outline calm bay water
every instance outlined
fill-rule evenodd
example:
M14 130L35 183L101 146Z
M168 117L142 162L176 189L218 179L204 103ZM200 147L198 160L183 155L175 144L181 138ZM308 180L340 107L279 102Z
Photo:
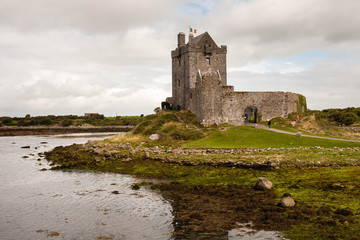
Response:
M46 160L38 156L38 153L50 150L59 145L70 145L74 143L84 143L89 140L97 140L105 138L103 134L67 134L69 135L0 137L0 239L102 239L172 239L172 208L170 203L157 192L144 188L137 190L132 190L131 185L142 180L126 175L105 173L84 172L40 171L50 168ZM227 239L281 239L276 232L267 232L261 231L248 235L244 234L248 229L240 228L227 232ZM20 148L23 146L30 146L30 148ZM114 190L119 194L113 194Z
M34 136L0 137L0 144L0 239L61 239L95 239L107 237L115 239L171 239L172 226L171 205L156 192L144 189L136 191L130 188L131 184L140 181L132 177L117 174L51 171L39 171L44 168L50 168L44 159L39 160L38 153L50 150L56 146L77 143L85 143L88 139L95 140L100 138L91 136L78 137L85 134L71 134L77 138L62 137L70 135L54 136ZM21 146L30 146L30 149L22 149ZM120 194L111 194L117 190Z

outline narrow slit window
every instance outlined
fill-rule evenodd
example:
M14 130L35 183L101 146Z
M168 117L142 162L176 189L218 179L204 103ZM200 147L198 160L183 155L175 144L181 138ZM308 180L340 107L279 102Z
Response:
M178 61L178 66L181 67L181 58L179 58Z
M192 99L192 93L190 93L190 99Z
M210 65L210 58L206 58L206 64Z
M178 80L178 85L180 88L180 80Z

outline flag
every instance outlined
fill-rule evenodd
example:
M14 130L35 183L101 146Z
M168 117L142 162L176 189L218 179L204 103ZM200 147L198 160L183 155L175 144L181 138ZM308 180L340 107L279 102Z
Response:
M192 33L196 34L197 33L197 29L195 29L191 27L189 27L190 29L190 33Z

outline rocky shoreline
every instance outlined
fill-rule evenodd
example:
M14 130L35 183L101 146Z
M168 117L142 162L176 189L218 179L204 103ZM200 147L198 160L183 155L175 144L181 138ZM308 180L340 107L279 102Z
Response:
M112 161L117 160L125 162L135 160L140 158L149 160L158 161L164 163L170 163L188 166L192 166L205 165L219 167L230 167L262 170L279 169L283 167L300 168L304 167L304 162L298 165L294 162L282 161L279 157L267 158L261 155L257 156L255 154L264 153L272 153L276 155L278 153L286 154L286 152L299 151L307 151L311 150L318 151L328 151L336 153L347 151L348 152L359 152L360 148L356 147L352 148L325 148L317 146L313 147L271 148L248 148L226 149L215 149L211 148L201 149L175 148L161 146L149 147L145 147L141 145L134 147L130 144L118 145L105 145L90 141L80 146L85 150L91 152L94 157L94 161L98 162L103 161ZM343 166L359 166L360 162L355 159L351 159L347 161L337 162L322 161L320 160L311 162L305 167L326 167L330 166L334 167ZM241 156L253 154L255 160L247 161L241 158ZM221 160L216 159L221 158Z
M16 128L8 127L0 127L0 136L14 136L37 135L50 135L63 134L78 133L82 133L115 132L127 132L131 130L134 126L100 126L102 127L94 126L78 126L62 127L58 126L52 127L38 126L40 127L14 127Z

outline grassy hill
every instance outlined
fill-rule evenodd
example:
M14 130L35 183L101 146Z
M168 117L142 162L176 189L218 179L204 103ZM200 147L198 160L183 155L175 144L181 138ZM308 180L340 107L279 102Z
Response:
M198 140L186 143L183 147L192 148L266 148L295 147L310 147L314 146L327 147L360 147L360 143L352 142L345 142L334 140L321 139L305 137L298 137L291 135L273 132L263 129L254 128L250 126L231 127L225 131L216 131L208 136Z
M273 132L248 126L222 126L202 127L196 120L195 115L188 111L183 110L179 112L173 111L164 111L143 117L140 123L131 131L127 133L110 138L109 142L138 144L142 143L148 146L154 145L175 146L189 148L264 148L295 147L310 147L314 146L327 147L359 147L360 143L352 142L345 142L334 140L319 139L306 137L297 137L286 134ZM274 119L272 127L295 132L300 131L298 126L311 125L304 119L301 120L302 125L298 124L295 128L291 126L290 119L280 119ZM151 134L159 134L161 138L155 142L148 139ZM302 131L308 133L312 131Z

